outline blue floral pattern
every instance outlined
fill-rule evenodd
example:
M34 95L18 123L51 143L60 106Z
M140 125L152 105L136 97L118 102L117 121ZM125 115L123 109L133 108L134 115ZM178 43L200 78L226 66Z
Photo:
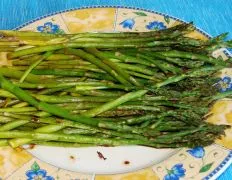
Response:
M222 78L221 79L217 84L218 87L221 92L226 92L224 91L232 90L232 82L230 77L226 76Z
M135 20L131 18L132 19L127 19L121 22L120 25L124 26L123 27L123 28L127 28L132 29L135 23Z
M53 180L55 179L51 176L47 176L47 174L46 170L40 169L39 165L38 165L35 161L31 167L31 170L29 170L26 172L27 180Z
M169 170L167 169L168 174L164 176L164 180L179 180L180 177L184 177L185 175L186 170L183 168L183 164L178 164L174 165L171 169L172 170Z
M148 25L146 25L146 27L147 29L152 30L160 30L168 28L164 25L164 23L163 22L155 21L151 22L150 21Z
M37 27L37 29L39 32L48 33L52 34L57 33L61 30L60 29L59 25L55 24L54 24L51 22L48 22L44 23L44 25L40 26Z
M195 158L197 158L201 159L202 163L202 164L199 170L199 173L203 173L209 171L214 163L215 162L211 162L207 164L205 164L204 159L205 154L205 150L202 146L198 146L192 149L187 150L188 153Z
M201 146L199 146L192 149L186 151L191 155L196 158L203 158L205 154L205 151L203 147Z

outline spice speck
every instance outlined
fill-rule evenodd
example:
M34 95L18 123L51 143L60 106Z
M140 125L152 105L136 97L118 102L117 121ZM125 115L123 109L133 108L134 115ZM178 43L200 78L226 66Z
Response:
M34 149L36 145L37 144L30 144L28 149Z
M124 161L125 166L126 165L129 165L130 163L130 161L126 161L128 160Z
M68 157L72 160L75 160L76 159L75 156L71 155Z
M105 158L103 154L101 152L97 151L98 157L101 159L106 160L108 158Z

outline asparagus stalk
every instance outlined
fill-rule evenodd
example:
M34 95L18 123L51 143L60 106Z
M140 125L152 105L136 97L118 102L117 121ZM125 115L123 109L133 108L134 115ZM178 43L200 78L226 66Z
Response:
M82 114L82 115L90 117L93 117L99 114L114 108L118 106L119 106L119 105L131 100L131 99L138 98L142 96L148 92L145 90L138 90L140 91L132 92L128 93L112 101L106 103L100 106L87 111Z
M98 59L93 56L93 55L86 53L86 52L79 49L73 50L75 49L73 49L66 50L66 53L70 53L81 57L81 58L85 59L93 64L94 64L108 73L113 77L123 84L126 85L130 85L130 84L126 79L116 72L111 69L108 64L105 64Z
M224 67L220 66L216 66L214 67L203 67L199 69L195 70L193 70L185 74L177 75L178 76L173 76L162 82L156 84L154 87L159 88L166 85L173 83L175 83L187 78L188 77L192 77L190 78L197 77L202 77L215 73L217 71L222 69Z
M20 79L24 73L24 72L13 69L9 67L0 67L0 73L6 77L17 79ZM32 74L30 74L26 77L25 81L33 83L38 83L44 80L40 78L42 77L40 77Z
M49 57L52 53L53 52L48 52L45 54L39 59L34 63L31 65L30 66L24 73L22 77L20 78L19 82L22 83L34 68L38 65L45 59Z
M59 130L64 128L65 126L66 125L62 125L58 124L60 125L47 125L39 128L34 131L34 132L43 133L50 133L55 132ZM33 141L34 138L15 138L17 139L12 139L7 142L14 148L17 147L21 145L31 143L29 142Z
M96 57L100 58L103 62L104 63L111 67L114 70L121 76L126 80L131 83L135 85L136 86L141 86L139 82L134 78L128 74L128 73L111 61L106 58L103 53L102 53L96 49L94 48L86 48L86 51L91 53L95 55Z
M8 131L16 128L23 125L28 123L30 121L26 120L15 120L17 121L8 122L8 123L3 125L0 127L0 131Z
M223 61L221 61L215 58L204 55L202 55L194 53L179 51L168 51L164 52L160 52L161 55L169 57L176 57L194 60L200 60L204 62L216 65L227 66L227 63Z

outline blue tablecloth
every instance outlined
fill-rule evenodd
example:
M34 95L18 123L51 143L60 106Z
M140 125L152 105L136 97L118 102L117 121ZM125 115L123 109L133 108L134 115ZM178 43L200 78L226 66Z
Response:
M186 21L193 21L197 26L210 34L214 36L219 34L223 32L230 32L229 38L232 39L232 0L165 0L107 0L0 0L0 29L11 29L16 27L28 21L36 18L40 16L45 15L57 11L78 7L98 5L111 5L118 6L116 5L124 6L137 7L156 11L166 13L173 16L177 17ZM224 180L228 180L232 179L232 165L217 179Z

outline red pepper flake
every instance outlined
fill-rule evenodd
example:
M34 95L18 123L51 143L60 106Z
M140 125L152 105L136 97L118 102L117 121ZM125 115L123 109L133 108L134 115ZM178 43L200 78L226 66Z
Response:
M71 155L69 157L71 160L75 160L75 157L72 155Z
M36 145L37 144L30 144L28 149L34 149Z
M97 151L98 157L101 159L106 160L108 158L105 158L103 154L101 152Z
M125 166L126 165L129 165L130 163L130 161L126 161L128 160L124 161Z

